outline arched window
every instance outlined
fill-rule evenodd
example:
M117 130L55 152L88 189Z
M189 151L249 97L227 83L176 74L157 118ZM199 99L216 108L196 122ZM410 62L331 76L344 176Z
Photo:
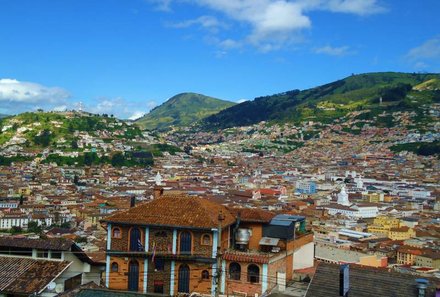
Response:
M203 270L201 274L202 279L207 280L209 279L209 272L207 270Z
M191 235L189 232L185 231L184 231L180 233L180 253L183 254L191 254L191 250L192 244Z
M135 227L130 230L130 251L143 251L144 248L143 247L141 240L141 232L139 228Z
M186 264L184 264L179 267L178 278L178 293L188 293L190 292L189 288L190 280L190 269L188 265Z
M208 234L204 234L202 235L201 244L204 245L211 245L211 236Z
M120 238L122 237L121 230L118 228L113 228L112 237L115 238Z
M240 264L236 263L237 262L232 262L229 266L229 278L232 280L240 280L241 276L241 268Z
M119 263L114 262L111 264L111 271L114 272L118 272L118 267L119 269L118 264Z
M254 264L252 264L248 266L247 271L248 278L248 282L253 283L259 283L259 272L260 270L258 266Z

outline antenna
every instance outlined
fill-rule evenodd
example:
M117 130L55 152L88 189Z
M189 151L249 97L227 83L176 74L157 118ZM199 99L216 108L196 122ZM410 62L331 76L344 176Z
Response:
M80 101L79 104L78 111L81 112L83 111L83 102Z

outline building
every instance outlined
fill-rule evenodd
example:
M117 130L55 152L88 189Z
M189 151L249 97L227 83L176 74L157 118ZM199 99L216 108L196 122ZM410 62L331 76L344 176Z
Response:
M8 269L0 271L0 283L2 283L0 294L5 293L19 296L23 294L27 296L34 294L50 297L85 283L92 282L100 284L102 274L104 267L104 263L98 263L89 258L74 242L66 239L36 239L5 237L0 237L0 267L8 267ZM17 274L17 283L10 281L12 272ZM3 286L6 282L9 286ZM50 282L54 286L48 286ZM38 278L34 275L41 275Z
M397 263L399 264L414 265L416 260L416 256L418 256L422 255L422 250L418 248L414 248L409 246L404 245L400 247L399 247L397 251Z
M179 293L191 293L214 294L218 289L221 294L227 293L249 292L260 295L275 285L274 279L278 276L284 280L291 275L294 268L294 260L296 256L306 262L303 256L312 251L309 262L313 264L313 237L305 231L305 221L303 217L276 217L272 214L261 210L238 210L230 209L203 198L178 194L162 194L150 202L113 215L102 221L107 226L107 261L105 279L106 287L112 289L171 295ZM301 252L301 248L312 242L312 246Z
M417 297L419 296L432 297L438 296L439 292L436 287L440 284L438 280L433 280L417 279L417 276L399 273L377 268L359 266L350 264L348 267L347 277L341 279L340 273L342 269L340 265L325 263L320 262L316 271L311 281L306 294L306 297L326 296L331 297L343 296L339 291L345 287L348 291L348 296L365 297L375 296L376 297ZM423 292L421 288L426 288Z
M296 183L296 187L295 192L299 194L315 194L317 190L316 186L316 182L308 180L298 180Z
M426 250L420 255L416 255L415 258L415 264L416 266L425 267L430 267L434 269L440 269L440 252L432 250Z
M406 226L401 226L403 227L393 228L392 228L389 230L388 237L393 240L405 240L416 236L415 230Z
M328 214L333 216L337 215L341 215L345 216L349 218L373 218L377 216L378 210L377 206L374 205L362 204L348 206L333 203L328 205L322 206L328 210Z
M375 218L374 217L373 224L369 225L368 228L368 232L387 237L389 236L390 229L395 228L399 228L400 226L400 219L394 217L386 216L379 216Z

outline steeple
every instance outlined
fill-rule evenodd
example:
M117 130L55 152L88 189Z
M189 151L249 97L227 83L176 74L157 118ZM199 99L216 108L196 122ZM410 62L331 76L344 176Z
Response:
M341 205L348 206L350 206L350 201L349 203L348 195L345 188L345 185L343 185L339 194L338 193L338 198L337 203Z
M156 185L158 186L162 185L162 178L159 172L158 171L154 179Z

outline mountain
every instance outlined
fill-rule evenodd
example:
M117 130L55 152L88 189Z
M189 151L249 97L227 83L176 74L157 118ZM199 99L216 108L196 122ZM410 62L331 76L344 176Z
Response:
M5 114L0 114L0 119L3 118L10 116Z
M135 121L140 127L150 129L165 129L171 126L188 126L208 116L219 112L224 109L235 105L235 103L214 98L199 94L191 93L181 93L171 98L159 106L150 111L149 113Z
M209 129L229 128L236 126L247 126L263 121L276 122L280 123L285 122L299 123L303 121L313 121L329 123L353 111L369 110L371 118L375 116L384 110L411 110L425 104L440 102L440 74L414 73L380 72L355 75L330 83L303 91L295 90L269 96L255 98L253 101L249 101L233 106L218 113L205 118L201 124L202 128Z

